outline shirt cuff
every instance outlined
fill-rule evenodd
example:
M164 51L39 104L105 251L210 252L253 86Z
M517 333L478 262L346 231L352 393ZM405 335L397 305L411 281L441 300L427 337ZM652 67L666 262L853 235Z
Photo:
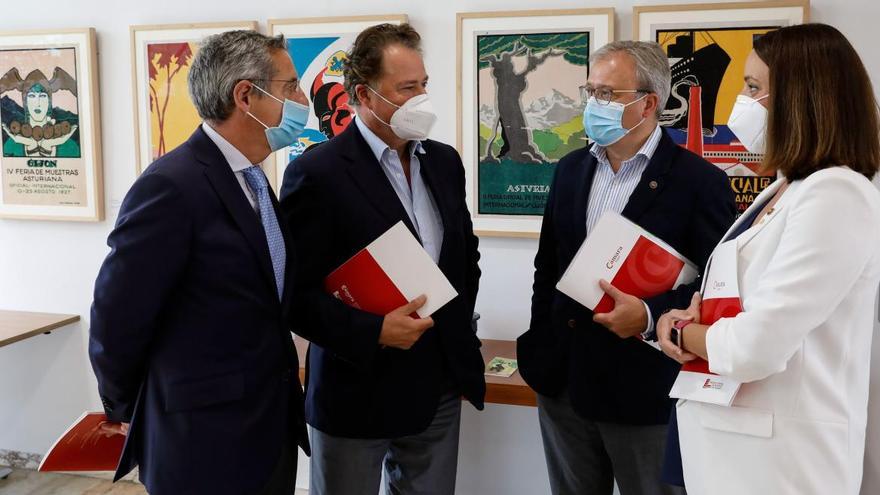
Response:
M646 312L647 318L647 327L641 334L642 340L656 340L656 335L654 321L650 309L646 302L642 301Z

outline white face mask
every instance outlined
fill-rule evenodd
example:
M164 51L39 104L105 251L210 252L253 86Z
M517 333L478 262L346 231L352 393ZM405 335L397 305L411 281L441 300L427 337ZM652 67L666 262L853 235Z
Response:
M744 95L738 95L727 125L748 151L752 153L763 154L765 150L766 131L768 110L759 102L769 96L769 94L757 99L754 99Z
M424 94L418 95L410 99L400 106L391 102L368 85L367 88L387 103L397 108L391 117L390 122L386 122L380 118L370 109L370 111L376 119L391 128L394 133L400 138L409 141L413 140L420 141L427 138L437 119L428 95Z

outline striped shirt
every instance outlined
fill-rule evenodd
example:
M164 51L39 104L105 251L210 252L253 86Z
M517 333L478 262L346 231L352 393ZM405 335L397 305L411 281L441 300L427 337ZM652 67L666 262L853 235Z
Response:
M659 124L638 152L630 159L623 161L617 173L614 172L607 156L606 148L595 143L590 150L591 154L597 159L597 167L590 191L586 217L587 221L586 230L588 236L604 212L611 211L621 214L638 184L657 147L662 136L662 131ZM647 315L647 326L641 337L645 339L651 338L654 331L654 322L648 306L643 302Z
M641 178L657 147L662 136L662 131L659 124L638 152L630 159L623 161L617 173L614 172L608 159L606 148L594 143L590 151L597 160L597 166L590 192L587 210L587 236L592 231L602 214L607 211L612 211L620 214L624 209Z

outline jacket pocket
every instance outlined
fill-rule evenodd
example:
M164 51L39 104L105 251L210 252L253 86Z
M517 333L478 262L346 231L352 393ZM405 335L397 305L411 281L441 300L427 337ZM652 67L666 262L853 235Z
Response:
M772 411L752 408L738 407L725 407L712 404L701 403L699 414L701 424L704 428L765 438L771 438L773 434L773 424L774 416Z
M196 409L243 399L244 393L244 376L240 371L191 381L172 383L167 386L165 392L165 411L170 413Z

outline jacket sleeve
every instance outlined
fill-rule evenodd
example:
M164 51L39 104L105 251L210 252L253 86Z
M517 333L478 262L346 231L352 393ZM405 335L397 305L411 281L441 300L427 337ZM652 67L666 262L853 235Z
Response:
M111 249L100 270L95 285L89 340L89 355L98 383L98 388L107 416L111 421L130 422L139 389L144 378L149 346L159 327L162 309L184 269L190 247L192 226L182 194L170 180L157 173L148 173L140 177L134 184L122 204L116 226L109 236L108 244Z
M554 297L555 286L559 279L557 253L557 242L554 221L554 214L557 182L562 164L559 163L555 171L550 193L547 200L543 217L538 248L534 262L535 267L529 331L542 333L549 332L552 304Z
M285 173L281 206L297 249L295 287L291 326L297 334L358 366L369 367L376 353L384 318L349 306L324 291L323 284L325 278L334 267L329 257L333 250L335 224L329 191L324 190L314 176L307 172L303 164L296 163L289 166Z
M696 264L699 273L702 273L713 250L735 220L736 210L734 194L727 177L722 171L713 174L705 187L699 187L688 241L691 247L692 257L691 261ZM703 277L699 276L689 284L684 284L671 291L645 300L654 322L658 321L662 314L672 309L683 309L688 307L694 293L700 290Z
M706 342L711 371L744 382L760 380L785 370L789 361L812 331L827 321L832 313L851 292L875 253L880 237L880 213L875 199L868 196L877 194L873 187L860 189L840 170L828 169L807 178L799 188L787 214L785 228L773 255L749 297L745 311L732 318L721 319L709 328ZM842 325L838 330L843 333L853 330Z
M460 179L458 185L458 190L461 195L461 202L460 209L462 217L461 221L463 226L463 234L465 238L465 257L466 255L465 265L467 273L466 277L467 289L467 307L472 315L473 314L479 289L479 284L481 276L481 270L479 266L479 261L481 257L479 250L479 238L474 234L472 219L466 203L466 183L463 164L457 152L452 150L455 156L458 165L457 169Z

